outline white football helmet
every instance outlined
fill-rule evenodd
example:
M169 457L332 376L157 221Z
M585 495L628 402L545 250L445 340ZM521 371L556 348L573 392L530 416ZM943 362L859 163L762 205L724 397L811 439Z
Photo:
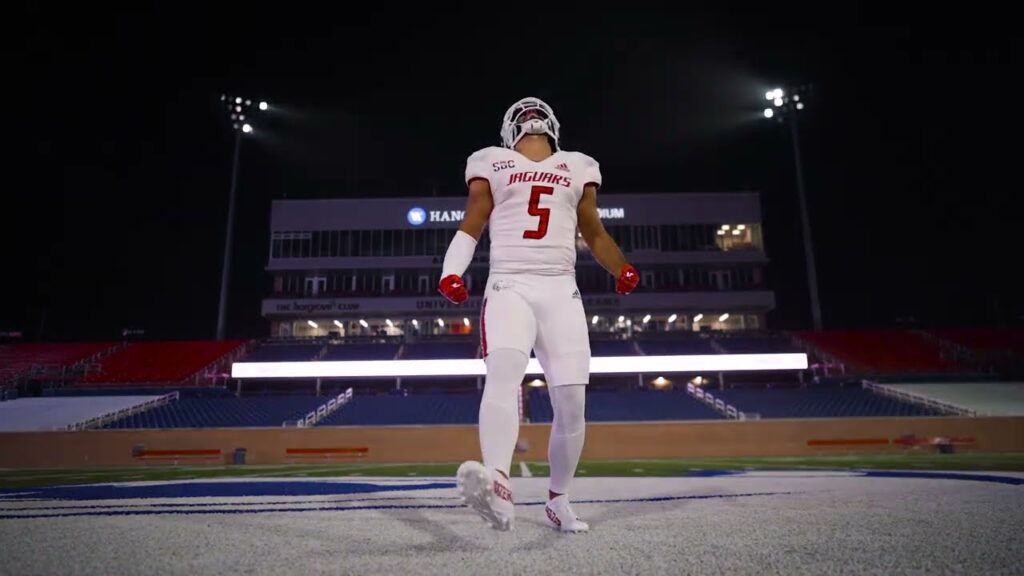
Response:
M520 139L527 134L546 134L552 138L554 149L558 149L560 125L551 107L537 97L526 97L515 103L506 111L503 121L501 132L502 144L509 149L514 148Z

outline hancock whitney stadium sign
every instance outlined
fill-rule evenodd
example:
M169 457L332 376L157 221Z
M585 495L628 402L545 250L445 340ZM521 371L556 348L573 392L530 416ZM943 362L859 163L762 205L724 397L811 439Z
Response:
M464 218L465 214L465 210L450 210L446 211L429 211L429 220L432 222L461 222Z
M429 212L429 222L461 222L464 218L465 214L465 210L434 210ZM625 218L625 212L624 208L598 208L599 217L603 219L621 219Z
M418 226L428 222L432 223L461 222L465 216L465 210L432 210L428 211L418 207L412 207L407 214L407 221L414 226ZM620 207L613 208L598 208L599 217L606 220L613 219L625 219L625 209Z

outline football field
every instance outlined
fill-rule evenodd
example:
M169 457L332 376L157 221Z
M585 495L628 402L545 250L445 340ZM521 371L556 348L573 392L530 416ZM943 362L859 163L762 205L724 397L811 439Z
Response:
M459 503L452 478L457 464L382 466L359 465L50 471L0 471L0 574L286 574L664 574L780 574L865 573L1020 574L1024 542L1024 457L1013 455L917 455L864 458L583 462L573 493L576 511L592 526L589 534L562 535L542 524L547 483L545 466L528 462L513 480L518 520L512 532L496 532Z

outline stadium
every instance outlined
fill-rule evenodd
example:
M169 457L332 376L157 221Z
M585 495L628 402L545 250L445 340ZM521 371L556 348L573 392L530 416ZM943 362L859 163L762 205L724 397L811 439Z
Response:
M74 530L124 517L140 550L159 540L172 550L199 545L201 518L223 516L235 530L258 530L270 518L283 531L259 540L279 555L260 562L231 551L222 560L196 560L200 573L238 565L269 573L297 563L293 531L312 522L340 536L367 524L386 538L340 546L353 559L341 568L315 564L311 571L440 571L459 550L477 550L482 562L525 546L541 527L527 521L510 541L480 533L479 520L454 503L454 467L478 453L476 425L482 382L478 293L460 308L434 295L440 260L458 221L460 197L429 199L290 201L274 202L266 267L273 287L261 306L270 334L253 340L138 341L1 345L4 402L0 402L0 502L4 540L16 544L41 529ZM762 246L758 194L606 196L601 214L627 254L644 269L645 293L619 297L579 243L580 287L590 318L593 378L587 396L587 440L579 473L581 509L602 532L574 553L589 572L655 570L680 561L679 542L659 535L658 522L705 523L705 529L744 534L743 524L834 503L832 494L868 499L892 513L921 498L980 502L980 508L924 507L940 518L989 514L992 522L971 525L991 537L1020 518L1021 474L980 470L1020 470L1024 436L1024 385L1005 380L1019 373L1024 333L989 329L838 331L773 331L764 324L775 297L764 280L769 259ZM543 485L552 412L541 370L532 364L520 392L521 429L513 474L529 511ZM1007 548L973 544L947 552L969 566L1002 566ZM841 544L832 555L869 571L907 568ZM737 543L725 564L688 564L694 570L747 569L753 552ZM861 537L892 519L846 504ZM406 555L380 553L388 537L416 542L417 568ZM466 277L471 288L486 277L487 244ZM14 554L13 572L58 569ZM797 545L794 534L773 529L771 546ZM83 551L84 572L101 571L104 558ZM521 553L515 572L543 561L540 553ZM799 566L772 553L769 565L786 572ZM825 527L819 521L795 529L803 540ZM621 557L592 551L614 543L627 548ZM160 562L129 554L130 561L160 571ZM162 517L182 518L170 533ZM701 544L705 532L682 541ZM613 520L629 509L630 523Z
M16 295L0 300L0 574L764 574L1017 574L1024 556L1024 302L1011 266L1017 232L995 191L1004 190L973 122L995 127L1006 116L995 91L955 90L965 114L949 114L937 92L1005 76L1007 54L991 34L940 40L915 11L912 25L870 26L866 14L826 19L785 5L747 14L733 8L657 14L640 10L501 13L437 8L406 23L394 8L364 18L349 7L314 15L287 5L270 12L225 6L196 15L138 8L137 13L64 19L47 14L17 61L45 72L12 122L25 128L26 178L34 192L5 200L4 271ZM552 367L539 330L507 390L502 431L512 468L481 466L477 477L465 475L463 463L494 458L496 367L494 341L520 318L494 315L495 292L516 289L494 281L495 256L511 249L491 213L463 272L447 276L452 248L478 220L480 179L495 209L515 183L529 228L514 227L514 240L544 238L552 210L582 206L596 183L596 211L574 210L576 229L551 216L559 254L571 254L575 285L534 326L574 306L575 331L557 332L589 345L586 388ZM509 184L471 174L473 160L494 139L537 166L568 150L548 174L505 161L481 163ZM525 94L555 103L564 132L545 105L499 113ZM480 513L479 500L515 510L514 526ZM580 432L565 432L567 388L575 395ZM582 438L582 457L570 454L568 436ZM522 59L532 41L544 58Z

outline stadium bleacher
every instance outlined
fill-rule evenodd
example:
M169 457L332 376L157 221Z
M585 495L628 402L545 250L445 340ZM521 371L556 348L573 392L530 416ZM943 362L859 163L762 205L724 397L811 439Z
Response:
M636 345L633 341L617 340L592 340L590 344L591 348L591 355L596 357L613 356L633 356L638 355L638 350Z
M1024 379L1024 329L1004 328L994 329L976 328L948 329L930 330L926 333L961 363L973 367L978 373L1001 374L1012 379Z
M295 361L311 361L324 349L324 344L265 344L255 346L241 359L248 362L272 362Z
M313 395L313 381L264 387L259 380L247 382L242 398L192 377L246 351L245 362L479 358L479 340L463 336L405 341L395 338L243 342L192 341L0 346L2 367L81 363L92 368L67 387L44 387L33 393L48 396L100 396L161 394L169 390L180 390L180 400L110 424L108 428L280 426L283 421L298 419L327 399ZM947 342L979 350L1012 348L1019 345L1016 332L932 330L931 336L912 331L882 330L779 333L765 332L698 333L688 332L642 333L627 341L598 336L591 341L592 356L748 353L800 352L809 347L847 362L847 374L875 375L884 374L924 377L939 372L945 378L958 378L964 367L950 359ZM765 382L753 375L749 381L759 387L712 390L715 396L743 411L773 418L876 416L926 416L935 412L853 386L812 386L808 388L761 388ZM400 393L379 394L385 388L367 387L374 393L357 393L352 402L317 425L476 424L480 392L410 380ZM592 421L639 421L717 419L724 416L682 391L626 388L604 389L607 383L588 389L587 418ZM533 422L550 422L551 411L546 389L529 388L526 413ZM246 396L255 392L274 392L274 396Z
M458 342L417 342L404 345L402 359L470 359L479 357L480 345L477 339Z
M964 372L965 368L947 356L938 343L912 331L902 330L874 330L870 331L802 331L793 333L796 337L822 352L838 359L845 364L847 374L853 373L866 375L889 374L932 374Z
M772 389L751 389L737 388L712 391L715 396L734 406L739 410L748 413L759 413L762 418L827 418L844 417L921 416L940 415L941 413L916 405L873 393L858 386L825 386L791 389L784 388Z
M83 398L79 397L62 397L26 398L0 403L0 431L40 431L61 430L108 415L140 407L161 399L160 395L120 395L112 396Z
M254 344L241 360L248 362L299 362L317 360L329 361L352 360L393 360L401 347L399 343L376 343L350 342L338 343L322 342L266 342Z
M664 337L654 338L641 338L637 342L645 355L655 355L718 354L717 350L713 347L711 338L692 335L688 333L681 333L678 337L668 338Z
M77 385L89 387L135 385L142 383L150 385L185 385L184 381L244 345L244 341L230 340L226 341L178 341L156 342L133 342L117 350L101 360L99 369L88 373Z
M1020 356L1024 356L1024 330L1011 329L960 328L962 329L944 329L928 330L929 333L948 342L965 348L975 353L983 354L997 352L1008 352Z
M67 367L85 361L118 345L112 342L87 342L85 343L24 343L0 345L0 366L9 377L13 377L27 373L34 367L45 366Z
M236 398L232 396L203 398L199 397L183 398L161 407L127 417L105 425L106 429L166 428L281 426L284 421L299 419L325 402L328 398L309 395L289 395L285 396L260 396L244 398Z
M918 404L931 405L938 404L937 408L953 414L969 414L973 416L1024 416L1024 382L987 381L977 382L908 382L872 383L868 385L884 394L890 394Z
M760 354L783 353L798 353L803 351L798 344L785 335L773 333L761 334L749 334L745 333L737 335L722 335L716 338L715 342L728 353L735 354Z
M723 419L722 415L682 391L668 390L661 391L649 390L622 391L588 390L586 397L586 421L647 421ZM531 389L528 394L528 410L531 422L552 422L553 416L547 389Z
M69 387L53 388L42 391L42 397L93 396L99 397L108 396L147 395L168 393L172 390L178 392L180 397L197 398L209 398L234 397L234 394L223 387L186 387L174 389L147 386L131 387L127 386L92 388L88 388L80 386L67 386Z
M401 345L387 343L367 344L357 343L355 344L348 344L332 345L328 346L321 360L393 360L397 355Z
M400 394L356 395L349 404L322 420L317 426L391 425L460 424L477 424L480 398L479 393L422 393L404 395Z

